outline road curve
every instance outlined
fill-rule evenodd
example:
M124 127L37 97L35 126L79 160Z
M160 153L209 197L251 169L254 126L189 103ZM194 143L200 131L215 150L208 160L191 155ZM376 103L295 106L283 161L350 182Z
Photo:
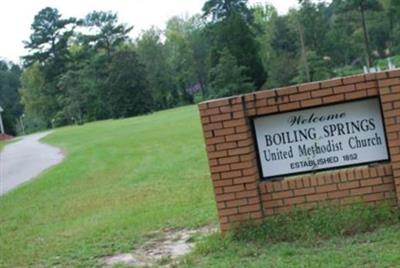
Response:
M19 141L6 145L0 153L0 196L37 176L45 170L61 162L64 157L62 151L59 149L49 145L41 143L39 140L49 134L51 132L45 132L22 137Z

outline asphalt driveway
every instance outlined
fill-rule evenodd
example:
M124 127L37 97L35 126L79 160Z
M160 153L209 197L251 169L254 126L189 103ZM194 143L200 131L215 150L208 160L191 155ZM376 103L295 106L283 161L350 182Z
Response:
M51 132L45 132L22 137L19 141L6 145L0 153L0 195L1 195L36 177L42 172L50 167L60 163L64 157L60 149L54 147L40 142L39 140L49 134Z

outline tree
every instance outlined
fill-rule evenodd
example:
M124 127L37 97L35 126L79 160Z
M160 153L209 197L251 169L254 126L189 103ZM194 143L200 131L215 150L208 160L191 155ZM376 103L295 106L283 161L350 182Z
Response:
M146 78L149 84L149 88L152 94L152 97L154 101L154 107L156 110L165 109L171 107L171 90L174 86L173 84L171 71L170 67L167 63L167 54L165 46L161 41L161 30L154 28L152 28L143 32L138 39L136 45L138 54L141 61L145 66L146 70Z
M0 106L5 110L2 114L5 129L6 133L14 135L16 134L16 129L17 122L22 114L22 107L20 103L20 97L18 91L20 87L20 80L21 71L18 65L0 60Z
M214 68L219 61L220 51L227 48L230 52L237 60L239 65L246 67L246 75L251 78L257 88L261 87L264 83L266 79L266 74L258 53L259 49L253 29L253 20L247 15L251 12L247 5L247 0L211 0L206 2L203 8L204 16L212 16L212 21L208 28L208 36L210 37L211 51L211 66Z
M369 37L365 15L366 11L380 10L381 8L380 4L378 0L337 0L337 5L340 12L347 12L357 10L360 14L362 27L363 31L365 47L367 58L367 63L368 67L372 67L372 62L370 42Z
M225 48L220 52L221 54L219 58L220 59L218 64L210 70L209 76L209 83L211 95L213 97L223 97L249 92L254 90L254 86L250 78L246 76L245 71L246 71L246 67L238 65L237 60L232 55L229 50Z
M56 100L48 91L46 85L44 74L41 67L39 63L35 63L24 70L21 77L21 100L25 110L26 114L30 117L36 119L33 120L41 123L34 129L41 128L45 128L51 125L50 124L51 120L57 111L56 107L57 105Z
M47 75L51 78L61 73L64 69L68 55L68 42L73 33L73 26L76 21L74 18L62 19L57 9L48 7L46 7L40 11L34 18L34 21L31 26L33 32L30 36L30 40L25 43L25 48L29 49L30 54L24 57L25 63L28 66L36 62L42 63L42 65L46 64L49 68L45 69L48 73Z
M249 0L209 0L205 2L202 9L204 16L208 17L211 16L213 22L215 22L224 20L228 18L235 13L238 13L243 15L247 22L251 22L253 17L251 12L247 6Z
M86 16L82 24L89 29L89 31L95 33L84 35L85 41L96 49L104 49L109 59L111 58L113 52L115 52L116 48L127 40L129 39L128 34L134 27L129 27L123 24L118 24L118 18L116 13L107 12L99 11L93 11Z
M108 71L109 71L108 86L108 104L112 118L119 118L133 116L150 112L152 107L152 99L145 76L145 68L143 64L141 64L136 53L131 49L123 49L116 52L112 57Z

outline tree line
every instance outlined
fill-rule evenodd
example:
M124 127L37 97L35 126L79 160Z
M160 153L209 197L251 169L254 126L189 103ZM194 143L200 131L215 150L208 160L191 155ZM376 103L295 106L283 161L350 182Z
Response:
M119 22L117 14L110 12L94 11L82 18L64 18L57 9L48 7L41 10L35 17L31 27L32 33L25 43L28 53L23 58L23 67L0 60L0 104L6 111L4 116L7 131L12 134L20 131L21 121L29 132L46 128L112 118L122 118L197 102L201 100L239 94L256 90L325 79L348 74L365 66L373 67L377 60L400 54L400 0L334 0L329 3L319 1L299 0L299 9L293 9L284 15L279 15L274 7L268 4L249 6L247 0L207 0L200 14L189 17L172 17L163 31L155 27L145 30L134 40L128 37L132 27Z

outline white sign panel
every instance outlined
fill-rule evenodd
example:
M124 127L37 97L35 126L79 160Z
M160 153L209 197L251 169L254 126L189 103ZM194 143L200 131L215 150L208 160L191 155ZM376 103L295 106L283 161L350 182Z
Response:
M373 98L321 107L254 118L254 125L258 148L259 158L263 177L267 178L338 167L373 162L389 160L379 98Z

